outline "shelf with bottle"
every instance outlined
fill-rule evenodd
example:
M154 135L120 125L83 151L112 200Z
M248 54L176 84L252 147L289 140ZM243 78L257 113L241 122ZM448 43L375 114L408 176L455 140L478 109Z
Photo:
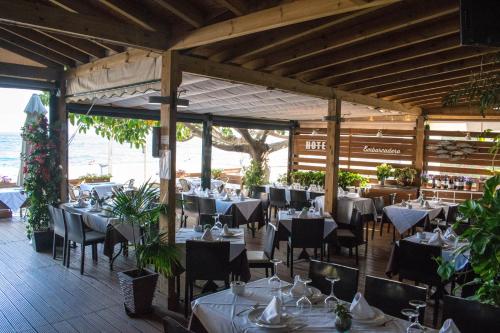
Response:
M436 175L431 175L426 177L426 180L421 189L449 190L452 191L475 192L481 191L484 181L481 179L462 176Z

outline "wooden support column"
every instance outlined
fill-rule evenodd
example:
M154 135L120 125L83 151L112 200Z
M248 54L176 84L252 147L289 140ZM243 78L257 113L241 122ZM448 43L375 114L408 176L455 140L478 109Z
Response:
M211 187L211 176L212 144L212 117L209 115L207 119L203 121L202 146L202 153L201 176L201 181L202 189L208 188L209 190Z
M49 112L49 122L51 126L51 130L50 135L56 146L57 154L57 162L60 167L60 173L61 177L59 187L59 198L61 202L68 202L68 119L65 100L64 96L66 91L65 80L61 80L56 82L56 89L50 91Z
M167 233L168 244L175 244L175 223L176 217L175 213L176 189L175 180L176 164L176 111L177 89L181 82L181 74L178 69L177 58L177 54L173 51L167 51L162 54L161 87L161 96L171 96L171 104L162 104L160 110L161 142L160 147L161 155L170 152L170 175L169 179L160 179L160 198L161 202L169 206L168 214L161 214L160 219L160 230ZM175 279L171 278L167 280L168 298L168 308L174 310L177 308L175 285Z
M418 116L416 122L416 141L415 168L418 172L416 178L417 184L420 184L420 174L424 168L425 136L425 120L424 116Z
M340 134L341 112L341 99L330 99L328 103L327 130L327 140L326 163L325 188L325 212L332 212L336 214L337 207L338 185L339 160L340 148Z
M294 139L295 125L291 125L289 130L288 147L288 154L287 175L287 180L290 184L291 180L291 174L293 170L293 166L294 148L293 143Z

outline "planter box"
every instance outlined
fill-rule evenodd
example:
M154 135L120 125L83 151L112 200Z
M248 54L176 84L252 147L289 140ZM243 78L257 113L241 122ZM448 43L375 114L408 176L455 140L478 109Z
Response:
M46 231L36 231L33 233L31 241L32 241L32 245L35 251L38 252L47 252L52 250L53 242L53 232L52 230L48 230Z
M120 272L119 271L118 276L123 297L124 297L124 304L126 312L129 316L133 316L151 313L152 311L152 303L159 275L160 274L145 270L140 271L136 269L128 271Z

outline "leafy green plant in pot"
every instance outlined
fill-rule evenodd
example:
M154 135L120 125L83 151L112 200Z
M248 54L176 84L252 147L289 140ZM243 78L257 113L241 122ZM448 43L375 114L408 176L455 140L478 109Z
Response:
M404 186L410 186L414 183L417 172L415 169L408 167L404 167L406 168L398 168L394 170L394 177L397 181L398 184Z
M159 220L160 214L167 214L168 205L158 204L159 190L151 183L147 182L133 192L125 192L121 189L115 190L110 207L110 212L119 219L121 228L128 228L132 236L132 244L135 249L136 268L131 270L118 273L121 288L124 298L125 309L129 315L138 315L152 312L152 302L159 274L161 274L167 278L172 276L176 268L180 266L176 246L167 244L165 234L159 231ZM152 272L145 267L149 265L153 266L156 272Z
M448 260L437 259L440 264L438 272L443 281L449 281L454 275L458 277L473 273L474 279L466 283L460 287L468 286L473 288L475 292L471 298L482 303L500 307L500 192L500 175L495 175L486 181L482 199L468 200L459 206L459 211L463 217L452 227L456 230L460 230L467 221L471 222L459 237L459 241L466 244L456 249ZM455 268L455 261L464 254L468 254L471 270L457 272Z
M350 329L352 325L352 316L350 312L344 304L340 303L339 302L336 306L334 311L336 315L335 324L335 328L340 332L348 332Z
M376 168L376 173L377 179L378 179L381 186L385 186L385 180L390 177L393 176L393 169L391 165L389 164L384 163L379 165Z
M258 186L263 185L264 181L264 171L261 165L257 161L253 160L250 162L250 166L244 168L244 176L242 182L247 190L248 195L251 195L257 185Z
M345 190L347 186L365 187L368 183L368 178L364 177L358 173L347 171L339 171L338 180L338 185Z

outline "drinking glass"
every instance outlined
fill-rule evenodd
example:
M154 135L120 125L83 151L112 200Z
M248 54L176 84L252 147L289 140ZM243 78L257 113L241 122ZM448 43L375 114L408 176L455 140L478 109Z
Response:
M325 277L325 279L331 283L331 290L330 295L326 297L324 301L325 305L328 309L334 309L337 304L341 302L340 301L334 294L334 286L335 282L340 281L339 277L335 275L330 275Z
M274 266L274 274L268 281L271 286L272 289L279 289L281 285L281 280L278 276L277 274L278 272L278 265L283 262L282 261L278 259L271 259L270 262L272 262Z
M223 227L222 223L220 221L220 215L218 212L214 217L215 222L213 228L216 229L222 229Z
M312 280L308 278L302 279L301 277L299 281L304 284L304 293L302 297L296 302L296 305L299 310L303 310L305 306L306 307L310 307L312 306L312 302L311 301L307 295L308 286L308 283L312 282Z
M411 326L414 324L413 321L415 318L418 318L419 314L417 310L413 309L404 309L400 312L405 316L409 318L408 319L409 324L406 331L407 333L420 332L416 330Z
M411 194L408 194L408 201L411 201Z
M420 331L424 331L425 329L419 322L420 309L426 307L426 302L421 300L410 300L409 303L410 305L415 307L418 315L417 316L414 323L411 325L409 326L416 330L420 329Z

